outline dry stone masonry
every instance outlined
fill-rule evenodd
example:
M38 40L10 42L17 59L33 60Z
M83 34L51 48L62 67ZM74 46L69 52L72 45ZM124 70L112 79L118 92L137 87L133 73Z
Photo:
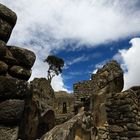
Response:
M85 114L85 112L82 112L78 114L73 117L73 118L66 122L60 125L58 125L51 130L42 137L41 140L90 140L91 134L90 135L90 130L87 129L90 128L91 123L92 121L89 115L90 114ZM83 139L78 139L81 137ZM90 127L85 127L88 126Z
M20 132L20 125L22 121L23 115L25 109L26 101L29 97L30 93L29 91L29 87L27 81L30 78L31 74L31 69L34 63L35 59L35 54L29 50L20 48L15 46L7 46L6 44L9 39L15 24L16 24L17 17L15 13L6 7L4 5L0 4L0 140L17 140Z
M128 90L121 92L123 88L123 72L118 63L114 60L109 62L96 72L98 73L91 76L91 80L87 81L81 82L74 84L74 89L75 93L74 94L76 98L75 105L75 110L78 114L68 121L60 125L55 127L41 138L41 140L54 140L52 139L61 140L140 140L140 118L139 107L140 91L140 87L133 87Z
M109 90L115 90L115 92L120 92L123 88L123 72L118 63L117 64L115 60L111 61L105 65L104 64L103 68L99 69L96 74L92 74L91 76L91 80L84 81L74 84L74 90L75 96L76 96L78 101L80 101L85 98L86 99L87 99L91 96L98 92L100 90L104 88L110 84L112 86L108 87L111 89Z
M110 127L108 121L108 116L107 112L106 103L107 103L109 98L114 94L121 91L123 87L123 72L119 65L116 61L110 61L102 68L98 70L96 74L92 76L91 80L87 81L81 82L74 84L74 95L76 99L74 104L75 104L74 110L76 111L74 112L79 114L75 116L71 119L63 124L59 126L54 127L52 130L42 137L42 140L54 140L52 139L61 140L109 140L110 138L110 134L111 134L109 130Z
M67 92L63 91L58 91L60 92L55 92L55 96L54 107L56 119L56 124L61 124L67 121L74 116L74 105L75 99L74 94L68 94Z
M139 105L140 87L132 87L130 89L120 93L114 94L109 98L108 97L108 102L106 103L107 109L107 119L109 126L109 131L110 139L130 140L136 140L140 139L140 118Z

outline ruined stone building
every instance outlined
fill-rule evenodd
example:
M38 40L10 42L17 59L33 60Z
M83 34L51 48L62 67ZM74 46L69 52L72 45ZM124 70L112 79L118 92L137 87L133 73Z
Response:
M120 92L123 88L123 72L119 65L116 61L110 61L110 62L103 66L103 68L99 69L96 74L92 74L91 76L91 80L89 80L81 82L74 84L74 90L76 98L77 99L75 100L84 105L87 110L90 110L94 112L94 118L97 112L98 116L94 119L97 121L93 123L98 123L99 118L101 117L101 119L99 120L103 121L102 115L103 116L105 116L105 111L103 111L105 108L106 99L110 96L110 92L116 92L114 93ZM103 114L99 114L100 112L104 112ZM101 104L101 108L100 106Z
M56 118L56 124L60 124L63 123L73 117L71 116L74 116L74 106L75 98L73 94L68 94L67 92L63 91L58 91L60 92L55 92L55 98L54 107Z
M36 58L35 54L31 51L17 46L7 46L7 42L16 23L17 17L14 12L0 3L0 140L38 140L36 139L45 140L140 140L140 86L136 86L122 92L123 86L123 72L119 64L113 60L109 62L100 69L96 73L91 75L91 80L79 82L74 84L74 94L69 94L62 91L58 92L54 92L48 80L44 78L36 78L29 83L27 82L31 75L32 71L31 70Z
M133 87L125 91L121 92L123 88L123 72L119 65L116 61L110 61L100 69L97 72L97 73L91 76L91 80L87 81L81 82L74 84L75 99L75 108L77 108L77 112L78 114L71 118L71 119L60 125L56 126L42 137L41 140L80 140L140 140L140 119L139 104L140 88L139 86ZM85 109L81 111L81 108Z

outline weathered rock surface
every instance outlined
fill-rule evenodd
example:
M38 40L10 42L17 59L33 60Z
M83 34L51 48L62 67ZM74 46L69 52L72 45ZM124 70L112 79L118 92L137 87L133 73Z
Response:
M0 74L6 74L8 69L8 65L5 63L1 61L0 62Z
M35 78L32 82L31 80L30 87L31 87L31 91L33 95L34 101L35 99L38 103L39 101L39 107L42 107L40 108L41 114L44 114L43 112L45 111L43 110L48 110L48 106L53 106L54 104L54 96L55 98L54 92L49 82L46 78Z
M111 97L107 99L106 108L107 106L107 115L109 127L110 138L112 139L118 137L116 138L121 139L124 137L127 139L132 139L139 138L140 140L140 128L139 121L140 123L140 118L139 113L140 115L139 108L139 103L140 87L132 87L130 89L120 93L112 94L112 96Z
M57 114L61 114L72 113L74 110L74 104L75 98L73 94L70 94L64 91L58 91L60 92L55 92L55 104L54 102L55 107L55 111ZM64 107L65 104L65 109Z
M2 61L3 61L9 65L9 66L18 65L19 63L18 62L14 57L9 49L10 48L6 48L6 53L4 57L3 55Z
M25 49L14 46L7 46L9 47L11 52L13 55L17 60L20 64L22 66L26 67L27 68L31 68L33 65L35 61L36 57L34 53L32 51Z
M0 52L1 54L0 61L4 63L1 64L1 68L5 68L3 64L5 63L8 67L8 69L1 69L2 71L1 73L3 74L2 72L6 73L12 77L23 80L29 80L29 79L31 75L31 68L33 65L36 58L34 53L29 50L17 47L5 46L4 45L2 41L2 47L0 47Z
M114 92L121 92L121 91L123 88L124 81L123 80L123 71L119 65L116 61L113 60L109 62L104 66L96 72L98 73L92 75L90 80L85 81L74 84L74 92L75 92L78 99L76 100L80 100L82 98L88 98L95 93L100 92L98 91L108 86L108 90Z
M15 12L12 11L12 10L1 4L0 5L0 16L4 18L4 19L8 21L14 26L15 25L17 20L17 16L16 16Z
M14 47L6 46L6 44L9 39L13 29L16 23L17 17L15 13L8 8L1 4L0 5L0 140L16 140L20 138L24 140L28 140L24 137L19 137L22 136L20 132L21 132L25 131L25 127L21 127L25 124L30 124L30 122L26 121L25 121L29 113L31 111L33 116L37 114L38 113L36 109L37 107L34 110L34 103L30 111L30 101L31 96L30 92L29 85L26 81L30 78L31 74L31 69L34 63L35 59L35 54L32 52L26 49L22 49L17 47ZM35 124L36 121L34 121L36 118L34 117L34 120L29 119L29 120L33 121L31 123ZM37 138L35 137L30 136L35 140ZM31 129L29 132L33 133ZM35 103L36 106L39 103ZM38 126L37 124L37 128L38 130ZM29 140L31 140L30 137Z
M18 138L18 127L17 126L7 127L9 126L4 126L0 125L0 140L17 140Z
M0 40L2 40L6 42L9 40L12 30L16 23L17 17L15 13L11 10L5 6L1 4L0 5Z
M0 100L11 99L24 99L24 98L29 96L30 95L28 86L27 82L13 78L2 76L0 76Z
M55 116L53 108L54 100L54 92L49 82L49 81L44 78L35 78L30 84L30 91L32 95L32 96L28 104L25 114L29 114L26 117L24 123L23 121L23 126L24 130L21 133L21 139L32 140L39 138L48 131L55 125ZM28 111L29 109L30 111L30 112Z
M74 110L74 105L75 99L74 94L71 94L64 91L57 91L59 92L55 92L54 108L56 116L56 125L61 124L69 120L70 119L75 115Z
M18 78L22 80L29 80L29 79L31 75L31 70L29 70L20 66L12 66L9 70L9 74L14 77Z
M6 46L5 41L4 43L1 39L0 41L0 57L1 59L4 55L5 57L6 51Z
M23 114L24 108L24 101L22 100L5 100L7 101L0 102L0 124L9 124L7 125L12 124L17 124L21 119Z
M83 105L85 110L92 110L93 113L94 111L94 124L97 128L98 127L104 124L107 120L106 111L106 107L105 105L108 97L110 97L114 92L114 94L121 91L123 88L123 72L121 68L117 62L113 60L111 61L110 61L97 71L97 73L92 75L91 80L86 81L77 83L74 86L74 92L77 99L76 99L79 104L74 107L76 108L74 109L79 110L81 106L78 105L84 104Z
M42 137L41 140L89 140L91 139L90 130L91 127L89 126L92 126L92 121L90 117L89 116L91 115L85 115L85 112L82 112L78 114L68 121L60 125L58 125L56 126Z

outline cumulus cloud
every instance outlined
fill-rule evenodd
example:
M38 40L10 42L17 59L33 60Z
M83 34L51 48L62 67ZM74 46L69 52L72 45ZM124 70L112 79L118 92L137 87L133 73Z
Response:
M61 75L57 75L59 76L55 76L52 80L52 83L51 83L55 91L66 91L70 93L72 91L67 90L67 88L64 84L64 83L63 79ZM57 82L56 83L56 81L57 81Z
M46 56L52 52L52 50L65 49L65 44L66 40L70 41L74 41L78 42L78 46L72 46L74 50L74 47L81 47L81 44L86 44L87 47L94 47L99 44L106 43L110 41L115 41L121 38L124 38L131 35L134 35L140 32L140 9L139 11L140 4L140 0L114 0L67 0L50 0L16 0L13 1L9 0L1 0L1 2L16 12L18 16L17 26L15 27L9 42L11 44L22 46L32 50L36 53L38 59L33 69L33 76L45 76L47 66L42 63L40 63ZM45 72L39 70L43 68Z
M125 82L124 89L130 88L132 86L140 85L140 77L139 79L140 71L139 73L140 69L140 63L139 59L140 53L140 38L134 38L129 42L133 45L127 50L120 50L120 54L121 54L123 68L125 68L124 81Z
M24 43L31 44L31 42L35 42L40 46L50 49L50 43L52 49L58 49L62 47L63 41L69 39L78 41L81 43L90 44L94 45L104 43L110 41L119 39L134 34L138 33L140 30L140 25L139 27L140 21L140 11L138 7L140 6L140 0L132 0L134 1L126 0L122 1L122 0L80 0L61 0L61 2L58 0L49 1L51 0L40 0L42 1L37 0L31 1L33 0L13 0L15 1L7 0L1 0L2 3L8 6L14 10L18 15L18 21L15 29L11 38L11 42ZM59 46L56 42L60 42ZM18 40L16 39L18 35Z
M139 76L140 64L139 58L140 52L140 38L134 38L130 40L131 47L130 45L129 49L123 49L118 51L118 53L114 55L112 59L117 60L118 64L119 62L124 72L124 90L125 90L133 86L135 86L140 85L140 80ZM95 74L99 68L100 68L107 62L105 61L104 61L100 63L95 65L95 68L93 72Z

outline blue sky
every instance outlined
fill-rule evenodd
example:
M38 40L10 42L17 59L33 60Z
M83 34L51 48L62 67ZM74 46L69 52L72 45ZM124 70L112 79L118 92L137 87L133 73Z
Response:
M130 42L131 38L134 38L134 36L132 37L128 37L124 39L116 41L110 42L106 44L97 45L97 46L93 48L93 47L88 48L86 45L81 47L74 50L62 50L55 52L52 51L52 54L56 55L64 59L66 65L69 65L63 68L63 70L62 77L63 75L65 85L68 90L71 91L73 87L73 83L84 80L89 80L91 75L95 69L100 68L100 66L104 65L107 61L111 60L115 54L117 54L119 50L125 49L129 49L131 45L130 46L129 40ZM73 43L69 42L66 47L70 45L76 45L76 43ZM72 62L71 63L71 64L68 63Z
M126 89L134 85L140 85L140 79L138 78L140 66L139 56L140 52L140 0L60 0L37 0L16 0L13 1L9 0L1 0L1 3L7 6L17 13L18 18L17 23L13 31L10 39L8 44L26 48L31 50L35 52L37 58L35 63L32 69L32 74L30 81L37 77L47 77L47 73L48 65L42 61L49 55L53 54L63 58L65 60L66 64L62 74L58 76L53 79L52 84L53 88L57 91L62 90L71 91L73 83L82 80L86 80L90 78L90 74L105 63L108 60L114 58L120 63L122 67L125 71L124 75L124 79L125 83L124 88Z

